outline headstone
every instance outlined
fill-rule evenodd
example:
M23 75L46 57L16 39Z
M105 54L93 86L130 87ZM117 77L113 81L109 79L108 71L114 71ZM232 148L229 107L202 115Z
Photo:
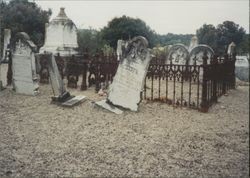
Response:
M54 54L55 56L58 52L62 56L70 56L74 54L77 54L76 48L78 48L77 37L77 30L76 26L72 20L68 18L65 12L65 8L60 8L60 11L58 15L48 23L45 24L45 41L44 46L40 49L39 53L50 52Z
M119 61L121 57L122 53L122 48L124 48L124 41L122 40L118 40L117 43L117 51L116 49L117 57L118 62Z
M173 45L170 49L167 60L166 59L166 64L170 64L172 60L172 64L177 65L186 65L188 61L189 53L185 45L181 44L175 44L177 45Z
M198 39L196 35L192 37L190 43L188 50L189 51L191 51L194 47L198 46Z
M236 46L234 42L231 42L228 47L228 49L227 54L230 55L231 55L235 52L235 48Z
M37 49L36 45L31 41L28 35L24 32L21 32L16 35L15 40L15 44L12 55L12 63L13 79L12 77L14 90L18 93L30 95L34 95L38 94L38 90L39 86L38 84L36 70L35 57L35 53Z
M48 60L48 66L50 81L54 95L54 97L52 97L52 101L56 103L60 104L63 106L73 106L84 100L87 97L83 96L72 96L68 91L67 92L62 79L57 66L54 56L52 53L46 53L48 54L43 54L37 55L38 61L40 57L41 59L41 55L45 56Z
M48 67L50 80L53 92L55 97L53 99L56 101L63 102L61 101L66 101L70 96L69 92L67 92L62 79L59 72L58 67L55 60L54 55L51 53L49 53L48 56Z
M203 57L206 51L208 59L207 62L207 64L210 64L212 59L214 55L214 52L212 48L207 45L198 45L192 49L189 54L189 65L194 65L194 64L198 65L202 65L203 63Z
M235 74L237 78L243 81L249 81L249 58L248 60L247 56L236 56L235 69Z
M141 93L143 90L144 82L151 57L150 52L148 48L148 42L143 36L138 36L127 42L125 46L122 50L122 53L119 65L115 76L114 77L113 82L110 86L108 92L107 103L110 104L134 111L138 111L138 105L141 100Z
M1 62L8 62L9 58L8 60L9 55L8 54L10 51L10 44L11 34L11 30L9 29L4 29L4 40L3 51L3 55L2 59L3 61Z

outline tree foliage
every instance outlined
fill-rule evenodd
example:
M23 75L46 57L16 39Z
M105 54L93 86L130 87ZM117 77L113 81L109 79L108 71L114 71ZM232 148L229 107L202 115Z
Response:
M194 34L177 34L169 33L165 35L157 35L157 45L163 46L177 44L177 43L181 43L186 45L189 46L190 41L193 35Z
M18 32L25 32L30 36L32 41L39 47L43 45L44 41L45 27L45 23L47 23L51 14L52 13L50 9L48 11L44 10L43 10L39 7L38 7L36 3L30 2L27 0L12 0L8 3L6 3L2 2L1 7L0 15L2 18L1 31L3 35L3 29L7 28L11 29L12 35L13 36Z
M149 41L149 45L150 47L154 46L155 42L155 32L152 30L150 28L144 21L138 18L133 18L123 15L125 16L113 18L108 24L108 25L101 30L101 34L103 39L112 47L116 48L117 42L119 39L126 40L130 39L136 36L143 36Z
M79 29L78 32L77 37L79 48L79 52L83 53L87 48L89 52L92 53L96 52L97 50L103 47L105 43L104 42L100 36L100 32L96 30L90 28L88 29Z
M227 49L228 45L233 41L236 45L236 49L240 50L241 48L241 44L246 33L244 29L237 24L231 21L224 21L223 23L218 25L216 29L213 25L209 25L205 24L200 28L196 31L196 34L200 43L207 44L211 46L216 52L220 54L224 53Z
M217 31L215 27L213 25L209 24L210 25L204 24L202 27L197 30L196 34L200 44L206 44L210 46L214 49L218 46L216 46L217 36Z

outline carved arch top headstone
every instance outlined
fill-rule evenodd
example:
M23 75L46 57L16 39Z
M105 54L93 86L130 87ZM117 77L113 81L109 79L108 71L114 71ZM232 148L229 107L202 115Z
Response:
M172 65L173 64L178 65L186 65L188 61L189 54L188 50L186 46L182 44L175 44L177 45L173 45L170 49L167 59L165 63L168 64L170 64L172 60Z
M121 106L121 107L129 109L133 111L137 111L138 105L141 101L140 94L143 89L144 81L151 58L150 51L147 47L148 47L148 41L143 36L138 36L126 42L122 48L122 54L118 68L112 84L110 86L107 100L114 105Z
M24 32L18 32L14 39L12 57L13 85L13 86L16 92L19 93L31 95L36 95L38 92L38 85L36 69L35 54L37 50L37 48L35 44L31 41L29 36Z
M187 64L192 65L194 65L196 61L196 65L202 65L203 63L203 57L206 51L208 59L207 60L207 64L210 64L213 57L215 53L214 52L212 48L207 45L199 45L195 47L190 51L189 56L189 63Z

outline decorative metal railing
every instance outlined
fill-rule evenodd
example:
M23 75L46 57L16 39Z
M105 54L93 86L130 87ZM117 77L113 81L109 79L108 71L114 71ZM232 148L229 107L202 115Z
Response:
M214 56L209 58L209 65L208 62L208 57L205 52L202 58L203 62L199 65L196 64L196 56L192 60L194 61L192 65L186 63L186 65L173 64L171 58L167 63L162 55L153 57L149 66L145 82L143 94L143 99L154 101L164 102L175 107L187 107L197 109L203 112L207 112L209 107L216 102L218 97L226 93L230 89L235 88L235 79L234 70L236 55L230 56L226 55L222 57ZM102 87L107 87L112 81L117 69L119 63L116 54L106 55L102 53L97 53L91 57L87 52L84 55L78 56L65 57L55 56L61 76L67 79L67 87L77 88L77 83L81 82L80 87L81 90L85 90L94 84L96 92ZM44 83L48 83L48 71L46 65L46 59L40 55L40 62L41 69L39 73L40 77L40 82Z

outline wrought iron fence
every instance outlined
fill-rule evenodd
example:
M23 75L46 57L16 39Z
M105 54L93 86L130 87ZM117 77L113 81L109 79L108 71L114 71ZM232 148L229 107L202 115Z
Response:
M235 88L235 83L234 66L236 58L235 55L230 56L226 55L222 57L214 56L207 65L208 56L204 53L202 65L196 65L196 61L191 65L188 64L184 65L172 64L171 59L169 64L166 64L164 56L157 56L153 57L149 66L145 82L143 94L143 99L154 101L164 102L175 107L187 107L197 109L203 112L207 112L209 107L216 102L218 97L226 93L230 89ZM63 57L59 56L55 56L61 76L67 79L68 83L68 87L77 88L77 84L81 78L80 90L85 90L94 84L96 92L99 91L100 87L107 87L112 81L117 69L119 63L116 54L105 55L102 53L97 53L91 57L88 53L79 56ZM48 73L46 65L46 59L40 56L40 61L41 69L39 73L40 77L40 82L44 82L48 83Z

